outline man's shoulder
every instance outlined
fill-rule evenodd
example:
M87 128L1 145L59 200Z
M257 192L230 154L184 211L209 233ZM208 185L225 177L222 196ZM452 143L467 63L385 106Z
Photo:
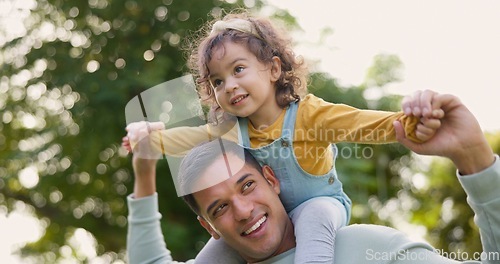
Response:
M417 241L412 239L404 233L396 229L384 226L367 224L354 224L342 228L338 230L335 242L335 263L371 263L367 260L373 259L374 256L385 256L389 257L408 248L421 248L433 251L433 249L429 244L422 241Z

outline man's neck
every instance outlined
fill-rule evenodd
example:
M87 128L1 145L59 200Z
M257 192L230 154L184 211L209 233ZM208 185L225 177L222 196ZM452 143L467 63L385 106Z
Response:
M273 256L275 256L287 251L291 249L296 247L296 241L293 224L289 218L286 225L285 224L285 229L284 236L280 245Z
M274 253L264 260L260 260L256 262L248 262L251 263L257 263L261 264L274 263L293 263L289 262L290 258L289 256L290 254L294 255L295 250L296 244L296 240L294 232L294 228L293 224L289 218L285 226L284 235L282 239L280 244ZM291 259L293 260L293 256Z
M295 248L292 248L287 251L282 253L278 255L267 259L260 262L252 263L255 264L285 264L294 263L295 255Z

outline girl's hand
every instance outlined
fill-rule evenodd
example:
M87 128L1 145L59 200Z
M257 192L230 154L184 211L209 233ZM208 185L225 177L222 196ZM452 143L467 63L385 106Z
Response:
M444 116L444 112L441 108L441 103L435 99L437 94L436 92L429 90L419 91L415 92L412 96L407 96L403 98L402 105L402 109L405 114L409 116L412 115L418 117L423 117L431 119L442 119Z
M441 126L441 119L435 118L420 117L420 123L417 125L415 133L416 137L423 142L425 142L432 138L436 133L437 131Z
M398 141L416 153L424 155L436 155L449 158L454 162L458 169L463 174L470 174L478 172L486 168L492 164L495 158L493 152L486 139L477 120L474 116L460 100L455 96L447 94L440 94L430 91L424 91L417 94L419 98L428 98L429 100L420 100L420 104L415 98L405 98L403 105L403 109L407 115L412 114L419 116L426 115L440 117L441 126L432 137L428 141L421 143L415 143L405 137L404 130L400 122L394 122Z
M402 106L403 111L407 116L412 115L420 118L420 124L418 124L415 132L418 139L419 139L423 142L427 141L433 137L441 126L441 121L444 117L444 111L440 107L440 105L436 104L433 100L435 93L431 91L427 90L425 91L419 91L415 92L412 96L408 96L403 99Z
M157 159L161 158L161 152L158 151L158 149L151 146L149 137L152 131L165 129L165 125L161 122L149 122L142 121L138 122L131 123L126 127L127 135L122 138L122 145L127 151L132 152L137 156L144 159Z

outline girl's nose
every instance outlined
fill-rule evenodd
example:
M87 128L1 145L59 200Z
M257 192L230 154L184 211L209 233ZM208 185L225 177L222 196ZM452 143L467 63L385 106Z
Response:
M235 79L230 77L231 78L227 78L225 85L225 90L227 93L231 93L238 88L238 85Z

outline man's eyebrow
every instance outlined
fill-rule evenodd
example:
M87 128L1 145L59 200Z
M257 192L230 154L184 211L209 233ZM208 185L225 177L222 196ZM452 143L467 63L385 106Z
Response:
M206 211L207 215L210 215L210 212L213 208L214 207L219 203L220 199L217 199L217 200L213 202L207 207Z
M210 215L210 211L219 203L220 199L218 199L213 202L207 207L206 212L209 216ZM243 175L237 180L237 181L235 185L237 185L244 181L247 178L252 175L251 173L247 173Z
M251 173L246 173L238 179L236 183L236 185L237 185L244 181L247 177L251 176Z

